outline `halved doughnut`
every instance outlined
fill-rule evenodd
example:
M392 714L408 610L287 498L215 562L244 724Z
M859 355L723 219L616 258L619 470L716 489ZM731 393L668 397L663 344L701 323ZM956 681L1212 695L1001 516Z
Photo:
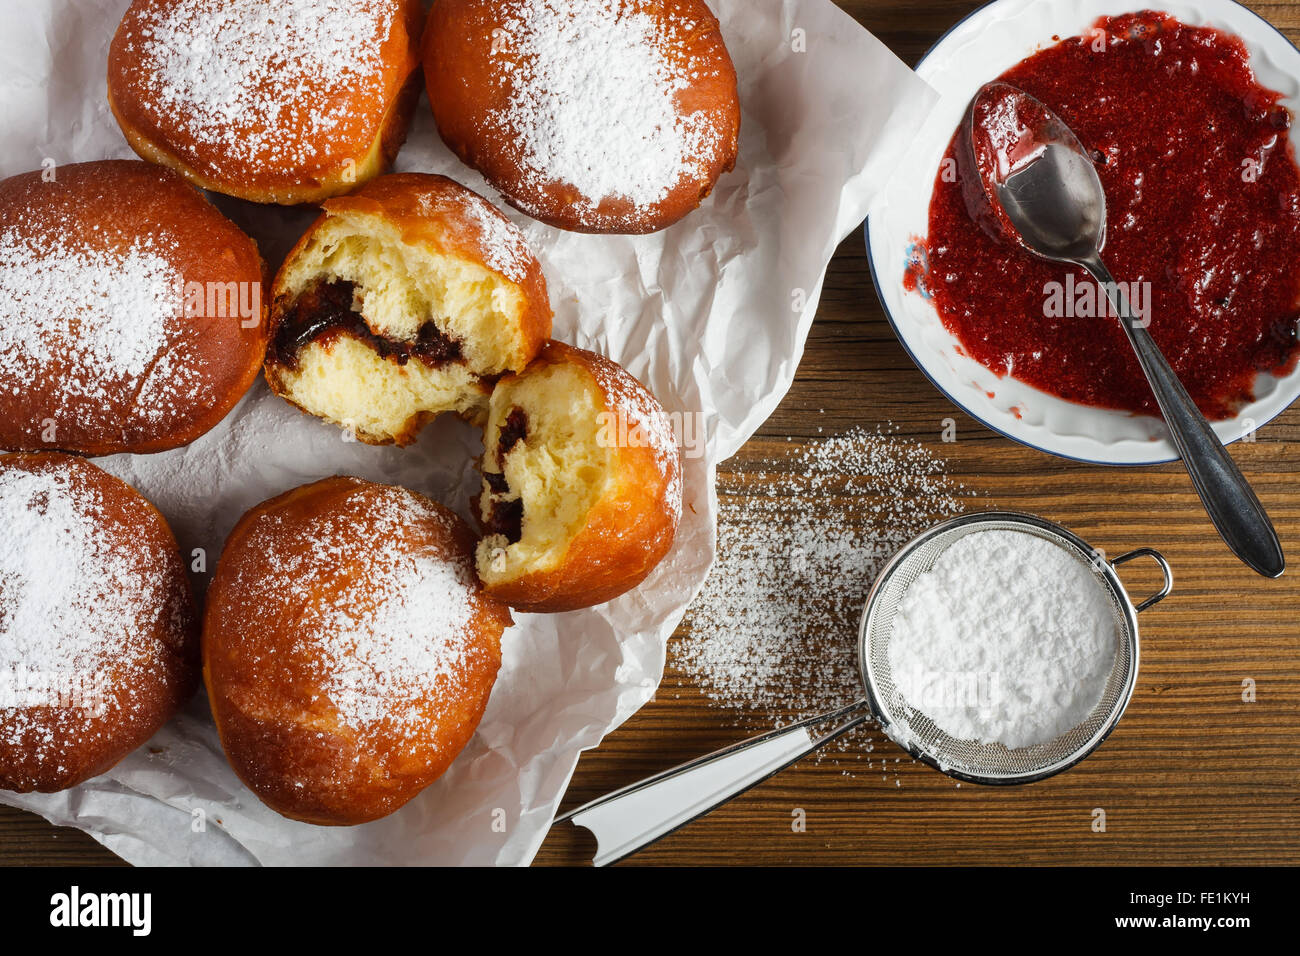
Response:
M485 199L445 177L422 174L396 174L378 178L353 195L328 201L320 218L289 255L274 283L266 378L274 391L303 410L353 431L360 440L375 444L411 444L427 421L446 411L481 421L492 383L503 373L524 369L550 333L552 316L542 270L518 229Z
M680 455L671 421L659 402L623 368L606 357L552 341L523 373L505 377L492 393L485 436L480 517L486 533L476 552L477 569L490 595L522 611L564 612L604 603L640 584L669 552L680 519L682 495Z

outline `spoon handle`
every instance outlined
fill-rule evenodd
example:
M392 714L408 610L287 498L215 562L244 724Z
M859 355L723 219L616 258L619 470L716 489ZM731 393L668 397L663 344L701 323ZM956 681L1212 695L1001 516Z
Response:
M1079 262L1098 281L1119 316L1194 485L1212 521L1231 550L1247 565L1263 576L1277 578L1285 571L1285 559L1276 531L1258 499L1225 448L1183 386L1149 332L1145 320L1134 313L1122 288L1116 283L1098 254Z

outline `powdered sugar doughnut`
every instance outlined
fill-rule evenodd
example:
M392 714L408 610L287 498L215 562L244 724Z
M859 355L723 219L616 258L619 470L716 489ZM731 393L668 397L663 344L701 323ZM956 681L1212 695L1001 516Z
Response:
M698 206L737 157L740 114L736 75L716 19L702 0L438 0L431 12L423 43L425 75L435 119L446 144L525 213L557 227L585 232L646 234L669 226Z
M605 357L553 341L523 373L504 377L492 393L482 466L484 485L478 506L487 535L477 548L477 569L490 594L518 609L537 612L569 611L606 602L640 584L669 552L680 519L682 495L680 454L670 418L656 399L622 367Z
M89 454L162 451L191 442L219 422L254 382L267 346L263 264L254 243L177 174L139 161L104 161L57 168L52 180L38 171L0 181L0 448L11 450L58 450Z
M166 522L153 506L132 488L84 460L60 454L0 455L0 790L55 792L104 772L152 736L192 695L198 680L198 628L185 568Z
M271 348L266 359L266 378L273 391L304 411L345 427L364 443L409 445L429 421L442 413L456 413L476 422L483 418L491 385L502 373L524 369L550 335L552 316L545 279L521 232L487 200L444 176L410 173L381 176L355 193L326 201L323 214L287 257L273 285Z
M417 42L424 17L420 0L133 0L111 44L108 75L109 103L132 148L145 159L176 169L200 187L258 202L303 203L346 192L384 170L403 143L419 91Z
M204 675L222 744L238 776L269 806L287 817L323 825L352 825L379 818L401 807L446 770L474 733L486 705L500 662L500 636L510 621L508 610L484 594L472 571L472 534L453 513L412 491L337 476L294 490L256 507L239 522L227 542L209 593L203 636Z

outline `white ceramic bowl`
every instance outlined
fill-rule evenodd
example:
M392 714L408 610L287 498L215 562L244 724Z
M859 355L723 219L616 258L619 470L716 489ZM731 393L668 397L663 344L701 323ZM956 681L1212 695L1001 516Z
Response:
M945 395L986 426L1021 443L1063 457L1100 464L1135 465L1172 461L1179 457L1162 422L1158 418L1070 403L1009 377L1002 378L958 351L956 338L945 329L934 308L922 295L904 290L903 279L914 238L927 235L930 197L941 159L976 89L1059 37L1082 35L1100 17L1153 8L1191 25L1207 25L1242 37L1250 53L1250 64L1261 84L1285 95L1281 103L1300 115L1300 51L1268 22L1232 0L1198 0L1194 2L1144 3L1139 0L996 0L971 14L947 33L918 64L917 72L942 95L866 227L868 255L876 287L892 325L914 361ZM1235 441L1276 417L1300 395L1300 368L1281 378L1263 373L1256 383L1255 398L1235 419L1214 423L1214 429L1224 442ZM1300 153L1300 125L1293 123L1289 135Z

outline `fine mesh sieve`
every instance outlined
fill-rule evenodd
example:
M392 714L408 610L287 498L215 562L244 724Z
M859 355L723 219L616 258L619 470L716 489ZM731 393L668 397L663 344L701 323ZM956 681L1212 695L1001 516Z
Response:
M1135 686L1139 657L1137 615L1166 597L1173 587L1168 562L1156 551L1142 548L1110 561L1064 528L1030 515L1008 512L988 512L959 517L933 527L901 549L879 574L867 599L859 634L859 663L866 696L851 705L742 742L671 769L593 801L561 817L591 830L598 839L597 866L616 861L682 826L870 719L879 721L887 734L919 760L957 779L983 784L1027 784L1070 768L1096 749L1115 727L1126 708ZM928 717L907 705L892 680L888 649L901 596L958 539L974 532L995 530L1026 532L1056 545L1088 569L1109 598L1116 639L1110 671L1101 700L1081 723L1047 743L1017 749L949 737ZM1165 577L1162 590L1135 607L1129 599L1115 568L1141 556L1156 561ZM818 734L814 729L831 724L831 728Z
M862 676L870 706L893 739L916 757L953 777L982 784L1028 783L1070 768L1102 743L1123 715L1135 686L1139 657L1137 609L1132 605L1113 567L1140 556L1150 556L1159 563L1166 577L1166 589L1141 605L1143 610L1165 597L1171 582L1168 568L1161 556L1148 549L1132 552L1111 563L1066 529L1033 516L1014 513L994 512L963 516L930 529L899 552L878 576L863 614L859 648ZM894 684L890 663L889 646L898 605L909 586L919 576L931 569L940 555L961 538L971 533L997 530L1025 532L1046 540L1068 553L1094 576L1109 599L1116 638L1114 656L1101 699L1084 721L1049 742L1012 750L1000 745L953 738L940 729L930 717L908 706Z

